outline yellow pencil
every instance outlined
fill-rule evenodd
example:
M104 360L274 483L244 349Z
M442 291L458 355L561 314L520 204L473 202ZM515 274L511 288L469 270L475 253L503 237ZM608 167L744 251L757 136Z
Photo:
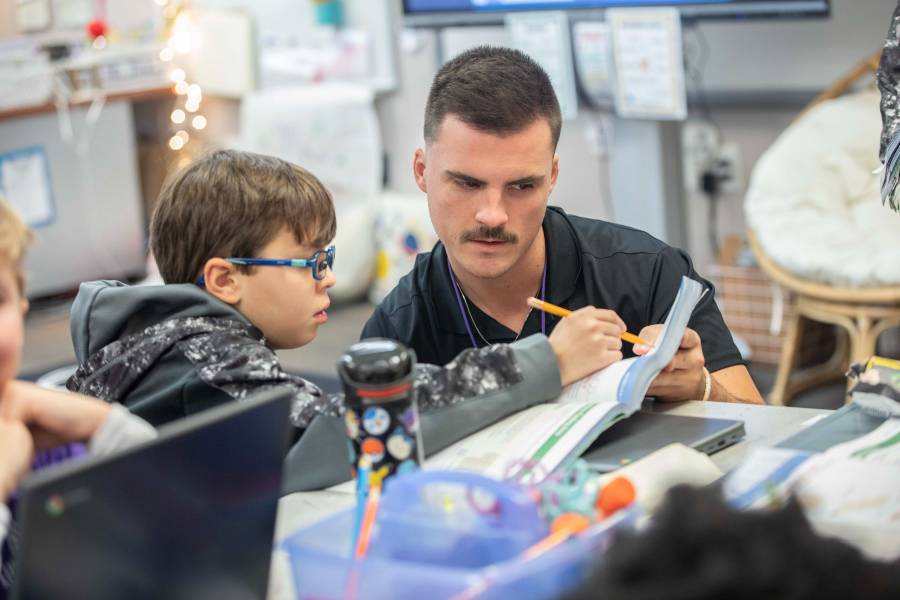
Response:
M529 297L527 301L528 305L536 309L561 317L567 317L571 315L572 311L545 301L543 301L533 297ZM652 346L652 344L633 334L626 331L620 335L621 339L632 344L643 344L647 346Z

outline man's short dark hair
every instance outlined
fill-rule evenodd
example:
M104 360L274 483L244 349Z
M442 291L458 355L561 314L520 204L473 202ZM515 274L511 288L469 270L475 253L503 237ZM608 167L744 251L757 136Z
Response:
M257 257L257 253L287 227L299 243L318 248L332 240L336 231L336 218L331 195L320 181L305 169L275 157L233 150L222 150L200 158L170 178L163 187L151 223L151 248L165 283L193 283L198 279L207 260L216 257ZM238 270L248 272L254 268L237 265Z
M426 105L424 132L426 143L432 143L444 118L449 114L455 115L469 126L488 133L506 135L519 131L539 118L546 119L551 129L553 148L558 144L561 128L561 114L559 104L550 80L546 73L536 62L521 51L502 47L480 46L462 53L445 64L435 76Z

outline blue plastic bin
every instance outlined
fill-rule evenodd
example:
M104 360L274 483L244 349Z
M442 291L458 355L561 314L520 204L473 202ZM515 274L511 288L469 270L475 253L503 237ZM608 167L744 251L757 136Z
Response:
M615 529L633 524L633 513L625 511L535 559L525 562L520 559L521 552L547 535L547 526L524 487L464 473L430 471L397 478L385 492L366 560L351 559L354 511L348 510L295 533L281 544L290 558L298 600L361 599L440 599L453 597L478 584L486 584L477 598L515 598L519 600L538 600L554 598L584 580L597 555L609 541Z

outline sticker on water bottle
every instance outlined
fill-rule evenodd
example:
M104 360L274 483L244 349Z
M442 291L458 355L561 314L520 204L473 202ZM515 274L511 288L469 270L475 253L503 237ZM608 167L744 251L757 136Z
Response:
M409 406L399 418L409 433L415 433L418 428L418 416L416 408L413 406Z
M362 443L360 447L362 453L370 458L373 464L377 464L383 459L385 450L384 445L378 438L366 438Z
M386 444L387 450L391 456L400 461L406 460L412 454L413 448L413 441L399 426L391 435L388 439Z
M346 409L344 418L345 422L346 430L348 437L355 440L359 434L359 418L355 411L351 409Z
M369 434L378 436L384 434L390 426L391 422L391 418L389 414L384 408L378 407L368 407L363 414L363 427Z

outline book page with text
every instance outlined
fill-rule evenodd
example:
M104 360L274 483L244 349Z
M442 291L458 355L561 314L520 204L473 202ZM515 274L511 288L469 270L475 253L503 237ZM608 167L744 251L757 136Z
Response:
M590 404L554 403L537 405L498 422L435 455L426 461L426 468L437 469L468 470L499 479L517 477L523 469L533 472L524 479L529 482L541 480L564 461L604 418L621 409L616 402L595 402Z

